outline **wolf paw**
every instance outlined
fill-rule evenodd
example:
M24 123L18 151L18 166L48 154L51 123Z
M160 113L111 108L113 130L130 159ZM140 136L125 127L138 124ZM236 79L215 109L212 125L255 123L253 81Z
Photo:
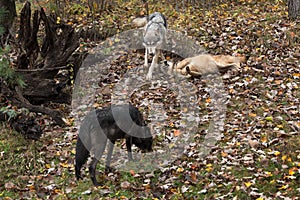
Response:
M151 80L152 78L152 73L148 73L146 77L146 80Z

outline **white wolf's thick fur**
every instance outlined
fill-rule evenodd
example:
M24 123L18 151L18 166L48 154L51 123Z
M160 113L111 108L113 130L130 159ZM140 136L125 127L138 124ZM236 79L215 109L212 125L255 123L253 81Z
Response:
M153 13L153 14L149 15L148 21L144 29L143 40L143 44L145 48L145 64L144 62L145 67L148 67L148 54L152 54L154 55L146 77L147 81L148 80L152 79L152 74L155 67L158 63L158 59L161 54L161 49L166 39L167 25L165 17L161 13L157 12ZM140 22L142 21L141 19Z
M240 68L240 63L245 61L246 60L245 56L240 56L234 57L236 56L222 55L218 55L202 54L204 55L199 55L194 57L190 57L185 59L181 61L176 64L170 64L169 69L170 71L174 71L183 75L190 76L197 76L215 73L226 70L232 69L239 70Z

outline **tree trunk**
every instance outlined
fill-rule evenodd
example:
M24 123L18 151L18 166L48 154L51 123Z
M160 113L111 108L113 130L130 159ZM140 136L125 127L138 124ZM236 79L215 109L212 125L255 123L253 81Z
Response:
M17 16L16 11L15 1L13 0L0 0L0 8L2 9L1 12L5 12L0 17L0 25L4 30L3 34L1 34L0 42L0 46L2 46L7 43L7 42L9 38L12 34L11 28L12 28L14 20L15 17Z
M296 18L300 16L300 0L288 0L288 14L290 19L295 20Z

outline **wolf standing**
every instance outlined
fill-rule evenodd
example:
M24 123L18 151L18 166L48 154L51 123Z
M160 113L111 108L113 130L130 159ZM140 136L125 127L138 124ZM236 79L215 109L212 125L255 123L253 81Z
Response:
M145 66L148 67L148 53L154 55L154 56L146 77L148 80L152 79L152 75L154 68L158 63L158 59L160 54L161 54L161 49L163 46L166 40L167 24L165 16L159 12L154 12L156 13L152 13L148 18L148 21L145 27L143 38L143 44L145 48Z
M95 174L96 166L104 151L106 146L107 140L108 138L109 147L105 167L107 170L110 166L110 162L115 141L119 139L126 138L126 146L128 153L128 159L132 161L132 155L131 150L132 144L134 144L141 149L145 151L152 151L152 143L153 139L149 129L144 122L142 114L139 112L137 108L130 104L125 104L123 105L116 105L93 111L88 114L83 121L80 128L76 146L75 165L75 174L78 180L81 178L80 171L84 163L86 162L89 155L93 155L92 162L90 163L89 170L90 176L94 185L101 185L97 182Z

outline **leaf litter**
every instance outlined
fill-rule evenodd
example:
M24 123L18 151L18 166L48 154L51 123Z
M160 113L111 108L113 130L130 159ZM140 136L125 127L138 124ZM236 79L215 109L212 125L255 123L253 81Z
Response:
M32 176L22 177L28 184L24 186L9 181L3 186L10 191L17 191L24 197L57 198L87 196L98 198L125 198L194 199L240 199L244 198L263 199L299 199L300 193L299 185L300 161L299 134L300 130L299 77L300 72L299 23L288 21L286 7L282 1L271 2L239 1L219 5L213 12L199 12L196 8L190 7L183 12L174 11L168 7L161 7L161 11L167 14L170 27L187 33L198 41L212 54L230 54L239 53L249 55L249 59L240 72L231 72L222 76L224 89L221 94L226 96L221 98L224 102L212 102L212 95L207 89L210 79L192 78L188 80L196 89L197 101L199 108L199 120L199 126L195 132L193 139L185 149L184 154L173 162L167 163L157 171L149 173L130 171L129 176L115 173L104 176L104 187L92 188L88 178L79 183L75 180L73 162L77 130L76 126L64 128L50 126L46 127L37 161L38 173L34 180ZM152 131L155 136L155 149L158 153L166 145L171 144L184 134L179 129L182 114L179 110L178 93L162 83L155 85L148 84L134 91L130 99L142 111L149 122L155 121ZM102 107L110 103L113 87L129 69L140 69L143 64L143 51L136 51L125 53L101 70L100 77L95 77L96 99L85 97L84 101L90 102L90 106ZM214 135L209 128L210 122L214 120L213 109L223 112L225 107L211 106L216 105L226 105L226 113L215 120L213 125L220 135ZM219 140L212 148L199 147L210 133ZM151 113L151 109L162 111L158 113ZM210 151L204 156L200 156L205 150ZM32 191L38 192L36 196L28 192ZM176 58L168 52L170 59ZM121 159L126 161L126 153ZM107 22L103 18L101 24ZM87 108L80 107L84 112ZM98 73L96 70L88 73ZM34 183L40 183L37 188ZM214 140L207 140L214 144Z

